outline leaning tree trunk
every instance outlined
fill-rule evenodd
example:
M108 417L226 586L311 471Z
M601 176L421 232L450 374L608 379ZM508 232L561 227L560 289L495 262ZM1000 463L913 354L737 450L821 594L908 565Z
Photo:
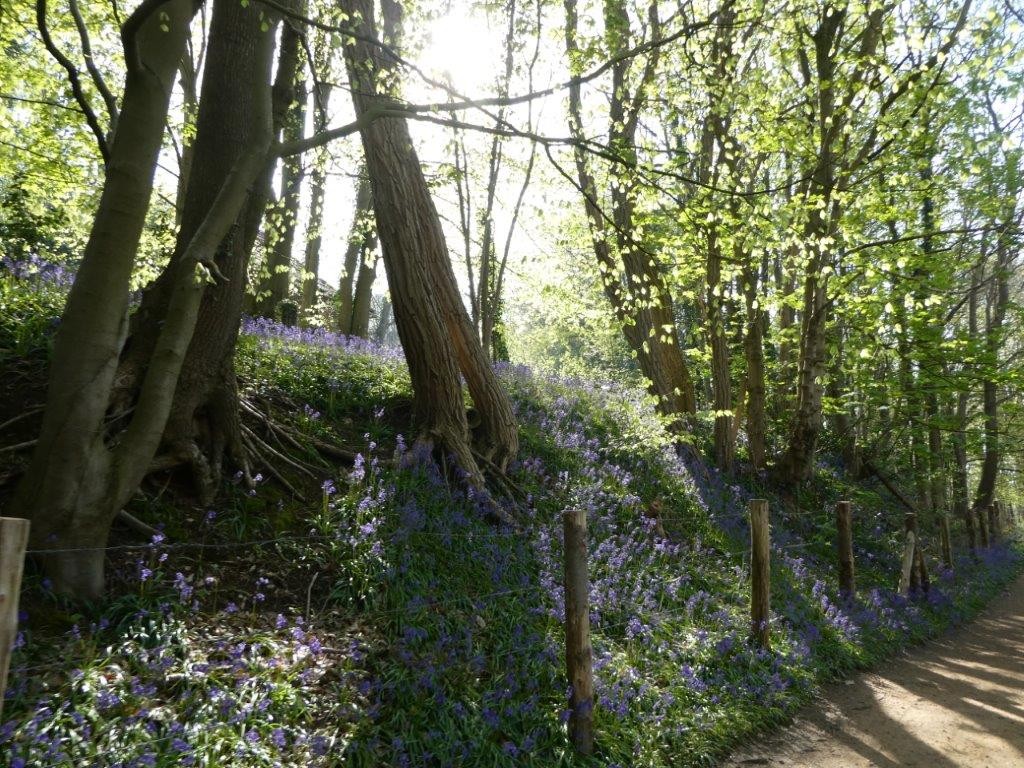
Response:
M657 408L669 423L670 432L680 437L686 436L688 416L696 412L694 389L680 344L672 298L659 267L633 236L633 211L634 179L616 178L612 191L613 202L612 227L600 206L598 189L584 146L583 110L580 83L574 80L569 87L569 129L575 141L574 152L578 186L583 195L594 254L601 274L602 287L629 346L636 356L641 371L649 383L648 390L656 398ZM637 100L628 94L625 79L631 63L629 57L623 55L612 68L613 83L610 122L610 145L624 157L629 155L639 118L637 108L626 105ZM578 41L578 10L576 0L564 0L567 20L565 34L566 51L571 62L581 57ZM606 25L628 31L629 23L623 2L605 4ZM638 91L649 87L657 59L648 60ZM626 43L623 33L611 36L623 50ZM658 56L656 47L650 56Z
M182 256L233 167L263 133L267 119L272 132L269 65L253 68L253 62L265 60L267 41L260 9L224 0L214 4L198 118L194 162L174 256L163 275L146 291L126 347L121 374L129 396L137 393L161 327L168 316L175 284L191 266ZM231 231L218 248L215 264L219 279L209 286L203 298L194 335L182 367L172 415L165 428L160 466L189 465L203 503L210 503L219 482L225 456L230 456L238 466L246 467L246 456L241 437L238 396L233 357L245 294L248 260L263 211L263 178L257 181L245 206L239 209Z
M96 598L102 593L105 544L113 518L136 490L157 449L170 410L184 355L194 328L204 288L202 265L211 264L214 247L227 233L262 165L270 140L269 119L254 132L253 142L230 170L181 257L182 277L173 288L167 319L160 330L133 414L115 443L107 443L105 417L118 367L118 354L124 337L130 276L144 222L163 133L174 70L183 53L194 5L184 0L162 4L159 16L150 18L151 6L143 5L128 19L122 32L128 72L119 127L113 143L103 194L76 283L72 289L55 346L47 407L36 454L12 504L14 512L33 518L33 539L41 548L57 550L44 557L44 567L58 591L82 598ZM274 31L265 32L263 52L272 52ZM250 58L248 65L258 71L271 57Z
M424 439L454 456L476 485L483 481L471 447L459 373L461 368L482 423L475 436L476 450L503 470L517 450L518 435L511 405L484 355L461 301L439 220L404 118L382 118L365 125L361 134L380 240L399 333L405 352L414 389L414 413ZM380 87L384 78L394 77L394 59L372 42L376 35L372 0L343 0L341 7L353 19L359 19L360 39L349 38L344 49L357 117L395 105L396 99ZM385 25L397 26L401 8L392 0L383 3Z
M40 436L27 471L18 487L8 514L32 519L30 548L104 548L110 525L119 507L113 493L115 467L111 449L106 445L104 422L126 325L130 279L149 204L175 74L184 53L193 10L191 0L177 0L162 7L165 19L146 18L126 42L127 73L118 130L112 141L104 186L82 261L69 294L52 353L46 404ZM103 552L60 552L45 558L44 567L59 592L96 597L103 589Z

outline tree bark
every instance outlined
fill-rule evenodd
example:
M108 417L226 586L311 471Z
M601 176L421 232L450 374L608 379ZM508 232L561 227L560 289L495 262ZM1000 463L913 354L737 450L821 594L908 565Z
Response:
M368 339L372 299L372 289L376 276L377 259L372 249L375 245L375 241L364 249L363 256L353 297L351 335Z
M253 141L228 174L181 257L182 275L173 288L167 319L159 333L131 420L115 444L107 444L104 422L114 383L120 347L124 337L130 275L148 205L175 70L181 59L195 6L187 0L162 4L159 16L143 15L152 9L144 6L127 20L123 33L128 71L119 127L114 140L103 194L83 261L71 292L55 346L48 403L36 454L12 504L14 511L33 519L33 538L41 548L70 550L46 555L43 564L58 591L82 598L96 598L102 593L104 548L111 522L136 489L157 450L203 295L200 264L212 263L213 248L225 237L261 166L270 141L269 121L254 132ZM265 59L269 67L274 33L272 27L265 35ZM258 70L262 61L250 58L249 65Z
M668 420L670 431L681 437L687 434L687 417L696 412L694 389L679 341L672 298L659 267L634 239L633 226L635 179L617 179L611 191L613 215L607 218L601 207L597 185L585 150L580 144L585 138L580 84L575 82L569 86L569 129L576 142L574 149L578 186L583 194L594 254L601 274L602 286L628 344L636 355L641 371L648 381L649 392L656 398L658 411ZM631 61L624 59L612 66L612 99L609 120L609 143L617 153L629 159L639 117L639 103L628 105L626 77ZM624 4L617 0L605 5L605 20L610 44L620 53L627 44L628 20ZM566 21L566 50L571 62L581 56L578 41L578 13L575 0L565 0ZM641 94L650 82L656 63L656 48L645 66L645 75L634 96ZM651 5L651 14L656 20L656 9Z
M392 320L392 308L390 300L386 296L382 298L380 311L374 333L374 339L377 343L382 345L386 343L390 329Z
M264 207L263 201L251 196L239 210L231 232L218 249L215 263L226 280L219 280L207 289L179 380L172 413L163 436L168 451L189 460L203 504L210 502L217 491L225 455L229 455L237 466L246 466L246 454L241 442L237 385L234 370L234 355L245 292L248 261ZM196 138L196 164L185 207L178 247L193 231L230 171L267 126L271 124L270 59L262 9L224 0L214 3Z
M121 387L116 406L126 409L137 396L159 334L169 315L175 285L192 267L183 255L233 168L255 143L262 143L263 129L274 130L267 42L262 9L219 0L213 8L197 125L195 159L174 255L164 273L146 290L125 349L120 372ZM183 362L172 414L164 430L163 446L166 456L190 467L201 502L210 504L220 482L225 456L247 471L247 456L241 440L237 385L234 372L234 352L245 295L248 261L264 210L266 174L256 181L244 206L240 206L230 232L218 249L214 262L219 279L205 291L196 324L196 332Z
M993 271L987 296L983 365L984 457L974 501L974 508L982 511L993 503L1001 460L999 398L997 379L1001 366L1000 355L1003 339L1003 325L1010 302L1009 274L1014 253L1014 240L1017 229L1017 198L1020 186L1019 169L1020 149L1007 153L1006 174L1007 183L1006 198L996 234Z
M352 334L354 292L358 283L357 277L363 262L364 255L370 245L377 240L373 222L373 206L370 183L366 175L365 169L361 169L356 191L355 208L344 260L344 265L338 292L338 329L341 334Z
M503 471L518 448L517 427L509 401L487 361L461 301L438 216L404 119L384 118L368 124L361 133L378 230L397 324L414 387L414 414L424 439L454 456L473 483L482 486L482 477L470 444L459 371L463 372L482 424L474 436L475 450ZM380 84L395 75L392 59L381 48L367 41L377 38L372 0L342 0L342 9L358 22L361 39L346 40L345 53L357 117L396 101ZM395 0L383 0L384 24L398 26L401 10Z
M779 465L788 480L795 483L807 481L813 472L816 447L822 424L823 381L826 374L826 336L828 313L827 293L828 273L824 267L831 266L832 250L823 244L836 237L839 210L832 197L836 184L836 158L833 144L836 98L834 78L836 67L836 42L841 36L846 16L846 9L831 9L831 14L822 17L812 37L816 65L817 104L812 117L812 127L818 138L817 154L808 190L810 207L804 228L807 262L803 290L800 343L797 376L797 400L787 449Z
M265 209L265 265L257 286L254 314L271 319L277 318L279 305L288 298L290 292L291 258L301 190L302 173L301 156L285 158L282 162L282 194L280 200L274 200L271 190L274 168L268 168L263 184L262 197ZM294 23L286 22L282 28L277 70L272 88L273 130L275 139L294 140L301 137L305 121L301 55L301 31ZM306 4L301 0L291 0L289 5L302 14Z
M194 131L198 100L197 84L198 80L197 65L190 45L181 59L179 84L182 92L182 113L183 123L175 203L175 224L180 226L182 211L194 154Z
M320 254L322 242L323 209L327 176L326 167L329 158L326 148L322 147L316 150L311 182L311 200L306 238L300 308L300 317L304 325L309 325L317 303L317 292L319 279ZM329 103L333 88L328 82L315 81L313 89L314 103L314 133L319 133L327 129ZM322 71L330 75L330 67L332 46L330 33L318 35L315 56Z
M746 366L747 396L746 416L749 457L752 469L756 471L765 468L767 452L766 443L767 431L765 367L763 331L767 314L760 306L757 290L757 280L755 271L747 267L744 280L745 287L746 331L744 341L744 350Z
M163 21L135 16L137 27L126 49L127 72L118 132L113 138L102 193L84 254L64 310L52 353L45 410L39 438L26 474L16 490L9 515L32 520L30 548L97 548L91 551L58 553L45 557L43 565L58 592L98 598L103 588L103 551L111 523L119 507L115 507L113 456L105 441L104 421L126 328L131 273L146 218L175 74L185 50L193 9L190 0L174 0L161 8L167 15Z

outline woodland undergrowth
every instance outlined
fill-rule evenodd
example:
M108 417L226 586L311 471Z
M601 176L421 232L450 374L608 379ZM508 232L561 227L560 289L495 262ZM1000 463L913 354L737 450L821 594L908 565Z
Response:
M481 499L416 447L408 433L410 385L400 353L344 337L253 321L244 327L237 360L245 395L247 432L265 465L249 481L239 475L212 509L189 505L184 481L173 473L151 477L127 511L160 532L142 541L137 530L118 529L111 541L109 599L84 609L64 605L29 566L0 739L11 768L186 766L708 766L740 741L792 715L822 681L846 675L968 619L1022 568L1018 546L1000 543L970 559L956 530L958 562L947 572L931 556L932 588L906 599L895 594L903 510L875 487L851 484L825 464L799 493L785 493L762 477L726 477L680 456L668 442L645 396L613 384L564 379L505 364L499 376L514 398L523 447L498 497L517 526L495 527ZM566 741L567 693L562 654L561 518L569 505L588 510L598 752L591 761L575 757ZM56 304L39 280L32 291L5 285L0 364L32 393L33 375L43 367ZM753 495L771 498L773 533L772 650L749 646L746 500ZM833 507L841 497L854 501L858 594L851 605L840 601L836 579ZM935 532L925 531L926 548L935 555ZM13 425L3 443L19 440Z

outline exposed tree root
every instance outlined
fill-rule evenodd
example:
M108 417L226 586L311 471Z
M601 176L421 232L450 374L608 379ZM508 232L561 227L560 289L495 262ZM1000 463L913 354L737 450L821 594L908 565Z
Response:
M243 425L242 428L243 433L249 440L251 445L255 445L259 448L261 453L265 452L278 459L313 480L318 480L317 476L307 469L281 452L272 447L249 428Z
M151 526L122 509L116 514L115 521L120 522L133 531L147 538L151 539L161 533L157 529Z
M477 453L474 453L476 460L486 471L488 478L498 485L511 497L521 500L525 500L528 494L511 480L506 473L501 470L493 461L488 458Z
M260 464L296 498L305 503L309 503L309 500L284 477L282 473L275 467L273 463L261 455L259 448L253 443L248 435L254 434L247 430L248 436L242 438L250 454L260 460ZM264 442L258 441L265 447L270 448Z
M32 440L4 447L0 447L0 453L16 452L34 447L38 442L37 438Z
M30 408L0 424L0 431L1 431L26 418L44 411L44 406L41 405Z

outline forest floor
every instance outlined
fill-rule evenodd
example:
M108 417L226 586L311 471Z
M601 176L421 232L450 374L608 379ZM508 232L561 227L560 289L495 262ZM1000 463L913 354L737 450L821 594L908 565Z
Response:
M742 749L727 762L728 768L758 765L825 768L892 768L914 766L933 768L1021 768L1024 761L1024 578L1019 578L974 621L922 647L909 650L873 672L824 687L818 700L804 709L793 724L760 743Z

